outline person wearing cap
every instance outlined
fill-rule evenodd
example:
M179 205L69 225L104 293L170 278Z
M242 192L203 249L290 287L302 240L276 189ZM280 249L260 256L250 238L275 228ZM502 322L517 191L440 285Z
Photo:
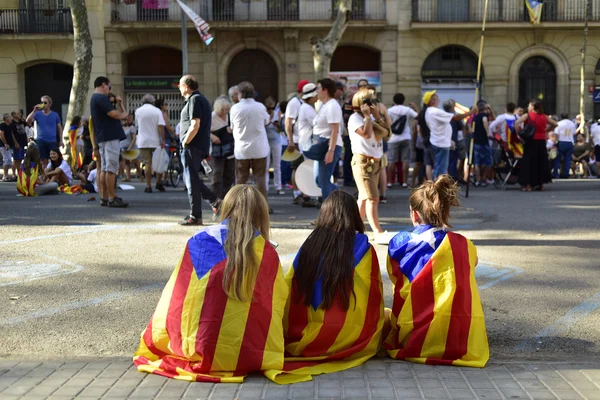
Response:
M288 151L298 151L299 133L297 121L302 101L301 99L303 87L310 82L307 80L302 80L298 82L297 89L297 96L294 97L287 103L285 115L285 130L288 140ZM292 172L292 182L294 199L293 204L300 204L311 199L303 196L301 191L298 188L295 181L295 172L299 165L303 162L303 158L301 157L291 164Z
M310 140L313 132L313 121L317 114L314 107L318 99L317 94L317 86L313 83L307 83L303 88L301 97L303 101L300 108L296 124L298 127L299 137L299 141L298 143L300 148L304 147Z
M440 175L448 174L450 147L451 149L452 129L450 121L455 120L462 120L478 112L477 105L469 112L462 114L456 114L445 111L439 108L440 100L435 90L424 93L423 99L423 109L424 121L430 132L429 141L433 158L433 178L434 182Z

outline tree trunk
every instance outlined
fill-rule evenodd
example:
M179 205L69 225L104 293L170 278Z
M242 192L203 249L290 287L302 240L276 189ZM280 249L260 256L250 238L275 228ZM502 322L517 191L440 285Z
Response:
M315 76L315 82L321 79L329 76L332 56L342 36L346 29L352 8L352 0L338 0L337 7L337 13L336 18L328 34L325 38L313 37L309 40L312 46Z
M64 121L63 138L65 145L64 152L71 157L71 144L69 140L69 127L74 116L82 116L88 96L89 86L92 64L92 40L89 28L88 17L85 0L70 0L70 6L74 30L74 45L75 59L73 71L73 78L68 110L66 121Z
M577 130L578 133L581 133L589 137L589 133L585 128L586 121L585 114L585 98L586 94L585 87L585 73L586 53L588 33L588 24L590 8L590 0L586 0L585 7L584 39L583 46L581 52L582 63L581 67L580 76L581 81L580 82L580 124Z

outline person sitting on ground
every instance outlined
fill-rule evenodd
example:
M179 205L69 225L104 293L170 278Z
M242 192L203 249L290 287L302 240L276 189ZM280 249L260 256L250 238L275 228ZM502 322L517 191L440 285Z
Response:
M96 182L97 174L97 169L96 162L92 161L87 167L87 173L82 172L77 175L81 181L81 185L83 189L90 193L98 193L98 187Z
M283 320L285 303L289 293L277 253L269 241L270 226L267 201L257 189L246 185L237 185L228 192L220 208L221 224L198 231L188 242L182 258L166 286L150 322L142 334L140 344L133 359L139 371L190 381L241 383L247 373L282 368L284 355Z
M63 158L62 153L57 149L51 149L50 152L50 160L45 170L45 178L47 182L57 182L59 186L66 185L71 186L73 181L72 172L71 168L68 164Z
M376 354L380 346L384 319L383 290L377 254L364 233L364 226L354 196L336 189L323 203L314 230L303 244L286 276L291 292L286 307L284 321L286 358L283 369L266 371L265 376L277 383L292 383L310 380L312 375L336 372L361 365Z
M43 172L41 168L40 155L39 149L34 145L29 145L28 150L25 156L24 160L18 173L17 186L17 190L21 195L26 197L33 196L37 196L46 194L57 193L58 183L54 182L49 183L45 183L42 176Z
M451 206L459 206L458 189L452 178L442 174L435 182L428 181L413 191L409 199L411 220L415 228L413 232L401 232L391 240L388 250L388 273L393 284L393 307L390 320L391 330L382 345L392 359L403 359L420 363L477 367L483 368L490 357L483 311L474 272L478 261L476 248L469 240L459 234L448 231Z
M585 138L582 134L578 134L576 138L576 142L573 149L572 160L572 164L571 168L573 172L574 176L577 176L577 169L580 164L583 172L583 177L586 178L588 177L588 167L590 150L589 148L589 144L585 142Z

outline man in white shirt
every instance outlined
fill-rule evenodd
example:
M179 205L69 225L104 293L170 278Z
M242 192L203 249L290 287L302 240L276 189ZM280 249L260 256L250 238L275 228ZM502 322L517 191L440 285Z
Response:
M408 187L407 180L411 155L411 131L412 121L417 117L418 113L415 103L409 103L409 107L403 105L406 97L401 93L396 93L393 99L395 105L388 109L388 113L392 121L391 130L392 128L392 135L388 142L388 182L387 186L392 187L391 182L395 172L396 163L400 162L402 165L402 180L401 184L404 188Z
M507 128L514 128L514 122L519 118L515 113L516 106L515 103L509 102L506 106L504 114L499 115L490 123L489 127L490 133L498 133L501 137L504 142L508 141L507 132Z
M478 112L477 106L474 106L472 111L462 114L449 113L439 108L440 100L435 90L424 93L423 102L427 107L425 114L425 122L430 131L430 142L434 160L433 179L434 181L441 175L448 173L449 161L449 155L451 146L452 128L450 124L450 120L462 120Z
M594 146L592 151L594 152L595 159L597 171L597 175L600 174L600 119L591 125L590 129L590 133L591 145ZM590 161L592 160L590 157Z
M299 132L297 124L297 120L302 102L301 98L303 94L302 90L305 85L310 82L307 80L300 80L297 86L297 95L289 100L286 107L285 118L285 126L284 126L288 141L288 151L298 150ZM303 160L302 156L296 161L291 163L293 192L294 199L293 204L302 204L304 200L301 192L298 188L295 181L295 176L296 170Z
M558 151L553 163L553 179L562 178L568 178L572 159L572 155L574 147L574 138L577 128L574 122L568 118L568 114L563 113L557 127L554 130L558 137L557 149ZM564 166L561 168L561 161L564 157Z
M269 153L268 139L265 127L270 123L270 118L264 105L254 100L255 90L251 82L243 82L237 85L241 98L239 102L231 107L230 114L230 121L235 143L234 153L236 160L236 181L240 184L247 184L250 168L252 168L257 188L267 200L266 173L267 157Z
M302 98L303 102L300 107L296 124L299 134L298 144L301 149L310 146L311 137L313 132L313 122L317 114L314 106L318 99L317 96L317 86L313 83L308 83L303 87Z
M145 171L146 187L144 192L148 193L152 192L151 184L152 174L152 156L154 151L158 148L164 148L165 144L165 123L163 115L160 109L154 106L155 98L150 94L146 94L143 99L145 104L135 111L135 121L137 129L136 143L140 151L141 159L145 166ZM156 189L162 192L166 191L162 183L161 174L157 174L157 178Z

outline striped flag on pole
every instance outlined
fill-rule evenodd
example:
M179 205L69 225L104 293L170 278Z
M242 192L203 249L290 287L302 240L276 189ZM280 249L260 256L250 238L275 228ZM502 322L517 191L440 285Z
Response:
M228 382L241 383L246 374L268 369L279 369L283 367L284 345L282 320L289 291L275 250L260 234L251 241L255 259L260 265L251 301L242 302L229 298L223 288L223 276L227 260L223 246L227 235L226 224L208 227L194 235L188 242L181 261L173 273L164 290L149 324L142 334L140 344L133 360L139 371L181 380L209 382Z
M444 235L442 231L431 232L427 231L409 242L401 262L388 255L388 272L394 285L394 296L391 320L392 331L384 341L384 347L390 357L419 363L478 367L483 368L489 359L489 349L483 311L475 279L474 271L477 261L476 249L472 243L461 235L449 232ZM426 254L427 246L433 246L441 240L439 246L428 261L422 265L418 263L411 263L418 268L409 270L404 266L410 263L410 258L420 253ZM390 244L389 255L395 251L393 240Z
M526 5L529 15L532 24L539 24L541 20L542 11L543 5L543 1L541 0L526 0Z
M176 0L179 6L192 21L194 24L202 39L207 46L214 40L213 36L208 32L210 28L209 24L188 6L180 0Z
M265 375L276 383L286 384L312 380L311 376L326 373L332 373L361 365L376 354L380 344L383 325L383 290L377 254L364 234L357 234L354 246L354 257L355 263L353 276L354 284L348 310L344 310L338 300L328 311L321 308L323 290L322 281L317 281L311 305L307 307L303 304L292 303L295 296L294 274L298 264L298 255L286 277L292 291L286 309L284 320L284 329L286 333L286 353L285 362L282 369L272 369L265 371Z

